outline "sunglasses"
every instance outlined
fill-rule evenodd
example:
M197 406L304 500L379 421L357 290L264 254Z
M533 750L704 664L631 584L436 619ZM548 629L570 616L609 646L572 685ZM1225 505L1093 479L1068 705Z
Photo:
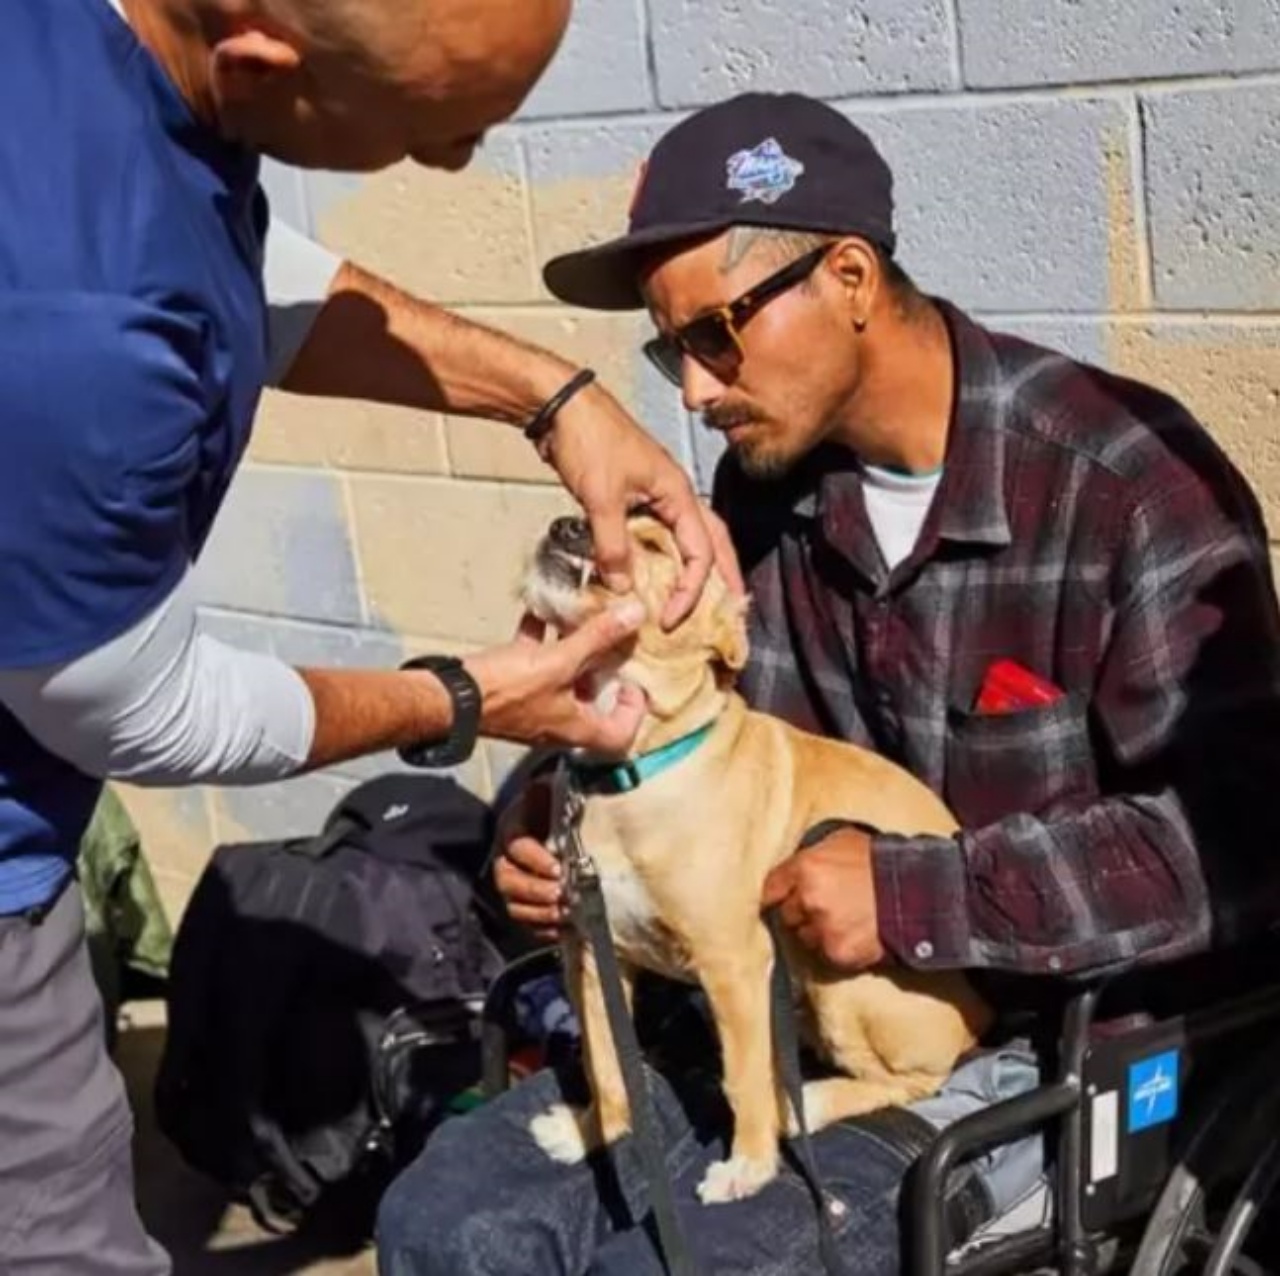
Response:
M739 331L765 304L809 277L828 253L830 245L825 245L803 255L725 305L698 317L671 333L657 336L644 344L643 351L660 373L676 386L682 386L683 361L687 354L723 382L731 381L736 374L745 356Z

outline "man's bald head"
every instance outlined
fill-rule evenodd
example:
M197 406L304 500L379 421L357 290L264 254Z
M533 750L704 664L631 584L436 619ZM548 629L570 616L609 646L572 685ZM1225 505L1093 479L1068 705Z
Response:
M130 13L165 12L171 26L197 40L208 66L202 96L225 133L263 152L299 165L354 170L378 169L408 156L433 167L463 168L485 131L514 113L553 57L568 22L571 0L126 0Z

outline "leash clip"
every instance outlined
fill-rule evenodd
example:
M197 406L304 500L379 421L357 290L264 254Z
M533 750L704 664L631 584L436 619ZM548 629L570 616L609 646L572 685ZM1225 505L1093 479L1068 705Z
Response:
M571 901L575 901L580 897L582 886L597 883L600 875L594 861L586 849L581 836L581 826L585 810L585 797L573 779L566 761L562 759L556 774L556 817L553 836L553 850L566 872L566 888Z

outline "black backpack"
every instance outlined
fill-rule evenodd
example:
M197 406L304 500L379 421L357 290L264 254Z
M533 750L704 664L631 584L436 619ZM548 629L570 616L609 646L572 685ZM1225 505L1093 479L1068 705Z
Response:
M220 847L199 882L175 939L168 995L168 1034L154 1092L159 1126L191 1165L217 1180L272 1230L292 1230L322 1200L341 1195L367 1226L380 1191L446 1114L447 1105L481 1076L479 1019L486 990L504 965L501 911L485 898L479 879L493 833L490 808L448 779L397 773L365 783L338 805L318 837Z

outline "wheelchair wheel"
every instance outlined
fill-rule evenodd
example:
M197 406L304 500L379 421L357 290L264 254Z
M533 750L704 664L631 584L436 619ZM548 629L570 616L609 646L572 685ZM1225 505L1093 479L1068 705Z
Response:
M1274 1257L1280 1250L1273 1238L1270 1244L1261 1244L1255 1234L1266 1204L1280 1180L1280 1137L1274 1133L1280 1113L1280 1099L1275 1082L1274 1052L1267 1048L1254 1057L1243 1077L1225 1082L1201 1114L1148 1222L1129 1276L1280 1276Z

